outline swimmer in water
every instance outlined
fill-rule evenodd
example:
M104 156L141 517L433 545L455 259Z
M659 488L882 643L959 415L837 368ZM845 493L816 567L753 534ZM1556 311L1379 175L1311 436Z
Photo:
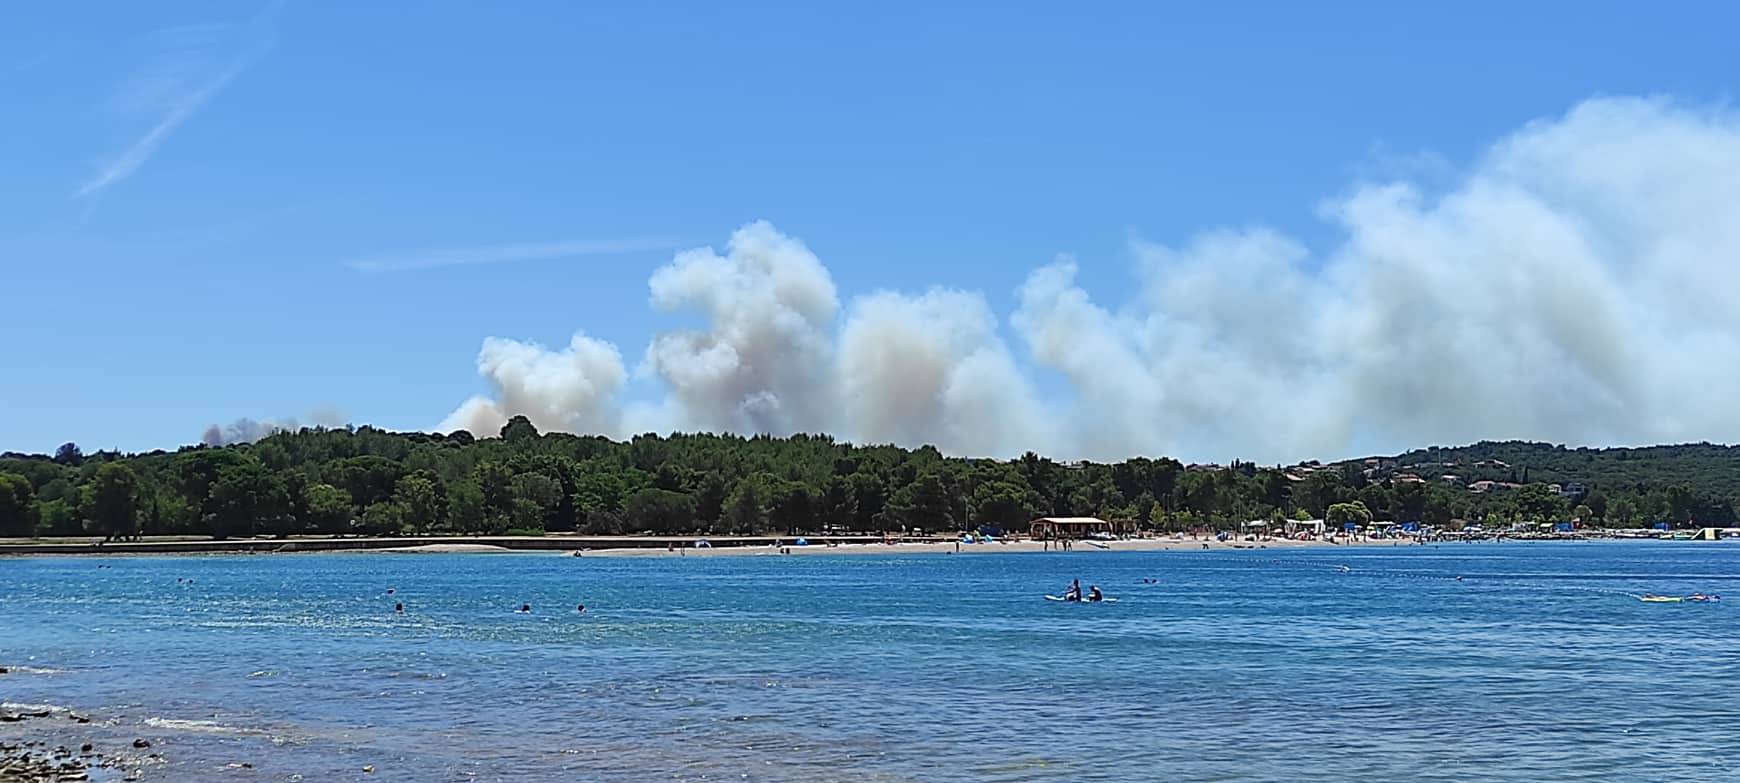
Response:
M577 613L583 613L587 610L584 604L579 604L577 607Z
M518 610L519 613L529 613L532 611L529 604L523 604Z
M395 603L395 613L404 613L404 607L402 603Z

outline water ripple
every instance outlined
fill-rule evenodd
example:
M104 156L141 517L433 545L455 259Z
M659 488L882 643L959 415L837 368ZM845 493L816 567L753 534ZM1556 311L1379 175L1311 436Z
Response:
M1712 592L1740 577L1740 548L1649 543L1624 545L1470 545L1390 549L834 558L580 559L543 556L85 558L0 560L0 660L21 662L0 683L8 703L71 705L97 719L90 731L163 739L175 780L230 780L241 758L273 778L348 779L370 764L386 779L877 781L1336 781L1735 780L1734 724L1740 720L1740 653L1731 604L1649 605L1632 594ZM1083 607L1039 600L1077 576L1122 599L1116 604Z

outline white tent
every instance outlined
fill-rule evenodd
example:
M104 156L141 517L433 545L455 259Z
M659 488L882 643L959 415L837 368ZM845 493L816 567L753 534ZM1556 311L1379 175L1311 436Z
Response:
M1315 535L1320 536L1324 534L1326 527L1325 521L1321 519L1313 519L1311 520L1288 520L1285 524L1287 536L1293 536L1300 532L1309 532Z

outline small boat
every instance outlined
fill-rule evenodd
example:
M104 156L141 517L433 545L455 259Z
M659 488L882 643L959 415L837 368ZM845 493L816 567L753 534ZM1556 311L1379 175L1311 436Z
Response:
M1651 594L1646 594L1639 597L1641 601L1651 603L1674 603L1687 602L1704 603L1720 601L1720 596L1711 594L1695 593L1687 596L1667 596Z

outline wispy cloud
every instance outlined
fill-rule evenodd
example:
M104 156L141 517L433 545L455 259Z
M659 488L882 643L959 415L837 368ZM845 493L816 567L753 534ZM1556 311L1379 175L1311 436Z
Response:
M533 260L591 256L635 252L672 250L681 244L672 238L637 238L604 240L577 240L421 251L356 259L347 262L347 266L360 272L377 273L397 272L456 266L494 264Z
M141 74L135 76L126 89L134 95L124 97L123 103L148 103L164 105L164 113L148 131L102 167L73 194L75 198L94 196L134 174L152 155L161 143L270 48L272 23L282 3L274 2L232 36L216 35L231 28L224 25L181 26L155 32L146 38L169 49ZM213 48L236 50L228 56L212 57Z
M241 71L239 67L227 72L204 88L180 98L165 117L75 193L75 197L84 197L99 192L131 175L150 157L157 147L169 134L190 117L208 100L230 82Z

